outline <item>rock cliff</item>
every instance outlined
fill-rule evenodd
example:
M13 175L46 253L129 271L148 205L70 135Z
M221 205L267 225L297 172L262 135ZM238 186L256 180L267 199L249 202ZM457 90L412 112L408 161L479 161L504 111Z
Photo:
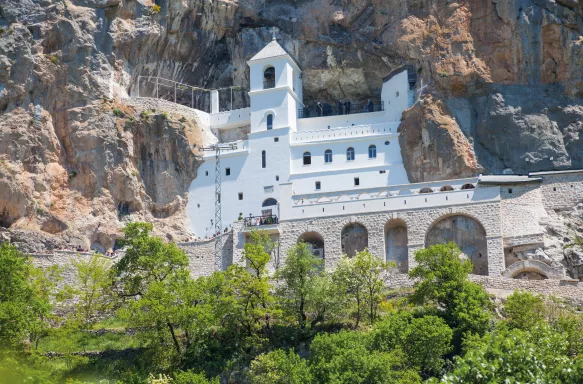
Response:
M275 27L281 43L298 61L303 70L304 96L308 100L364 99L380 94L383 78L404 64L416 68L418 102L403 115L401 126L404 160L411 181L461 177L478 172L523 172L545 169L583 168L583 36L583 5L577 0L155 0L19 0L0 0L0 226L9 227L21 238L34 237L41 248L71 243L88 247L93 243L110 248L127 211L134 217L158 221L161 234L177 239L186 239L183 209L187 188L200 161L201 128L196 119L126 106L123 97L137 90L139 76L155 75L207 88L248 84L249 74L246 61L271 38L270 28Z

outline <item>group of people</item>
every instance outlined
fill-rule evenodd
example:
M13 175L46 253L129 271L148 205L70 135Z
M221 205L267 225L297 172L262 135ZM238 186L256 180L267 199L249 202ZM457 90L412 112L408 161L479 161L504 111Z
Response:
M203 241L212 240L219 236L220 234L220 232L218 232L211 235L212 236L198 237L192 237L188 238L188 241ZM229 231L230 225L229 227L225 227L224 232L225 233L227 233Z
M259 226L264 225L277 224L278 222L277 216L255 217L250 216L250 217L245 219L245 225L248 226Z
M327 103L323 103L317 102L315 109L316 116L331 116L333 113L333 109L331 105ZM346 115L351 114L352 107L352 103L349 101L338 100L336 114L339 115ZM375 109L374 103L369 99L364 105L363 112L373 112ZM310 117L312 112L310 106L306 104L303 110L303 117ZM359 111L355 112L359 114Z

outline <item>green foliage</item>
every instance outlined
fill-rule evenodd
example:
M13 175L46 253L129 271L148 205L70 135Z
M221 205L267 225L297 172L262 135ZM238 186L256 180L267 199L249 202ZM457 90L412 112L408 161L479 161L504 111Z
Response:
M182 117L178 120L182 123L184 123L188 120L183 116L180 116Z
M371 338L367 333L352 331L342 331L336 334L322 334L315 337L310 346L310 364L316 383L341 383L345 384L368 383L420 383L420 378L414 371L406 367L406 359L403 353L398 350L387 352L372 350L367 347Z
M168 119L168 113L167 112L163 112L162 115L164 119Z
M68 175L68 179L70 180L77 176L77 172L76 170L72 170Z
M53 54L48 54L47 57L51 62L52 63L56 65L59 63L59 59L57 55Z
M384 283L382 277L383 271L387 269L387 264L380 259L372 255L366 250L361 252L357 252L355 256L351 258L346 255L342 258L332 276L335 284L346 293L349 300L354 302L356 309L355 315L356 321L356 327L360 322L362 314L366 315L371 323L377 318L379 306L383 298Z
M249 377L251 384L303 384L313 382L313 377L306 361L301 358L292 351L286 352L283 350L279 349L269 353L260 355L255 360L251 362Z
M114 108L113 110L113 114L118 117L123 117L124 115L122 111L118 108Z
M172 384L219 384L219 378L217 377L213 379L209 380L206 377L203 373L196 373L192 371L179 371L174 373L172 377Z
M18 347L26 340L35 342L44 335L49 326L46 321L51 315L51 305L49 300L53 285L47 282L43 273L35 269L27 258L18 251L15 247L5 242L0 245L0 344L4 347Z
M454 370L442 378L441 383L580 383L583 378L583 371L580 360L573 360L567 354L568 350L565 336L552 330L548 325L537 326L526 332L519 329L501 329L483 337L475 336L468 339L465 348L468 352L462 357L456 358Z
M296 319L300 328L305 328L306 324L311 315L310 323L312 327L323 320L326 312L330 312L331 307L330 303L322 303L323 295L334 294L329 290L322 292L326 285L322 283L325 278L321 271L322 267L322 260L314 256L311 250L306 243L303 242L296 245L289 250L284 266L277 272L276 277L282 281L277 291L279 300L284 311L288 315ZM336 295L332 295L330 299L334 300Z
M374 348L379 350L388 352L397 349L402 350L407 356L408 364L426 377L440 373L445 362L444 358L452 349L451 341L453 332L441 318L429 315L418 318L407 312L402 311L390 314L377 323L371 335L371 341Z
M415 260L419 264L408 273L410 277L418 280L415 284L415 291L411 297L411 303L436 306L445 320L454 331L454 343L459 347L463 337L470 333L476 333L482 335L488 330L490 323L490 309L491 305L487 294L482 287L467 280L469 274L473 268L470 260L460 261L461 250L454 243L438 244L415 252Z
M97 321L99 317L109 313L113 305L113 296L111 290L112 282L109 271L110 266L107 260L102 257L94 254L89 260L72 261L75 273L75 278L73 283L67 286L66 291L76 304L70 320L83 329L88 329Z
M159 5L155 4L156 5L151 6L149 10L149 12L151 15L155 15L160 13L161 11L161 7Z
M544 321L544 304L542 298L536 296L529 292L520 291L516 291L508 297L504 307L508 323L511 328L515 328L525 330L531 329Z

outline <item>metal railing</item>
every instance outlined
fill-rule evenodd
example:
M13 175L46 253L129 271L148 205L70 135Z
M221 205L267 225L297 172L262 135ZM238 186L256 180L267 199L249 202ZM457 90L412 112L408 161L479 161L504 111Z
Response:
M298 110L298 118L306 118L324 116L347 115L373 112L384 111L384 102L376 103L343 103L342 106L333 106L326 103L319 106L317 105L312 107L308 106Z
M261 226L268 225L275 225L279 223L277 215L270 215L266 216L251 216L243 218L245 227Z
M211 112L211 91L217 91L219 96L219 103L218 108L220 112L249 107L248 89L238 86L234 86L215 89L207 89L164 78L152 76L138 76L134 94L138 97L149 97L161 99L169 101L202 111L209 113Z
M272 80L264 80L263 84L263 88L266 89L270 89L275 87L275 81L274 79Z

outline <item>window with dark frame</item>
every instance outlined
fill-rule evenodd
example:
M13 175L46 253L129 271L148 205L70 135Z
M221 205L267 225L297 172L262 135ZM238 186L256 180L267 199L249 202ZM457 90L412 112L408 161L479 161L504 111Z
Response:
M360 184L359 177L355 177L354 180L354 186L359 186Z
M320 190L321 189L321 185L320 181L316 181L315 184L315 188L316 190Z
M311 165L311 153L309 152L304 152L303 157L303 165Z

